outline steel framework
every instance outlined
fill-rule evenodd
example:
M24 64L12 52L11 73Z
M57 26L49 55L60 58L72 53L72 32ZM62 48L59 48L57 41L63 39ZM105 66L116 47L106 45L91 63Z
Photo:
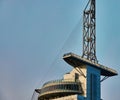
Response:
M88 4L87 5L84 10L83 15L83 53L82 57L83 57L95 63L98 63L96 55L96 19L95 12L96 14L95 8L96 10L95 4L95 0L89 0Z

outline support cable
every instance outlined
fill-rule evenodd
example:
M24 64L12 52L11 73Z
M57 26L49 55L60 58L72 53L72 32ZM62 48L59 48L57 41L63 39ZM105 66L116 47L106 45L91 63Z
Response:
M84 10L84 12L87 8L90 2L90 0L89 0Z
M60 54L64 48L69 38L70 38L73 33L74 35L74 32L78 26L80 22L82 25L82 17L81 17L78 23L77 23L75 27L69 35L67 39L65 41L61 49L57 55L56 56L54 60L51 64L46 73L47 73L47 75L43 75L43 77L40 82L43 82L45 80L45 76L46 78L48 74L51 70L53 66L58 58ZM82 10L81 11L80 15L84 14L83 13ZM85 2L84 0L83 4L81 4L82 6ZM81 9L82 9L85 7L83 6ZM86 0L86 2L87 2L87 1ZM82 28L82 27L81 26L81 28Z
M80 23L82 23L82 16L79 21L76 25L75 27L69 35L67 39L65 41L61 49L57 55L56 56L54 60L51 64L46 73L45 74L47 73L47 75L43 75L43 77L40 81L39 83L43 82L45 79L45 77L47 77L49 72L50 72L53 66L58 58L60 54L64 48L68 40L74 32L75 30L79 24ZM34 100L35 92L37 91L34 90L31 100ZM83 4L81 4L82 6L85 2L85 0L84 0ZM83 9L85 7L80 8ZM81 11L80 16L82 13ZM82 27L81 26L81 28L82 28ZM84 75L84 77L85 77L85 76Z

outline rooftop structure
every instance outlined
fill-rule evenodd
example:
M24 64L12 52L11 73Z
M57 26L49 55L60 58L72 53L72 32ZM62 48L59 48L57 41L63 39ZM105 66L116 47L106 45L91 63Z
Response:
M105 66L101 65L97 63L94 63L90 61L75 54L71 53L66 53L68 54L63 55L63 59L74 68L73 69L71 72L65 74L63 78L64 79L55 80L44 83L41 89L39 89L35 90L39 93L38 100L70 100L69 98L74 98L72 100L101 100L100 85L101 79L100 77L101 75L107 77L107 76L109 77L114 76L118 74L117 71L114 70Z
M64 75L63 79L58 80L50 81L44 84L41 89L36 89L36 93L37 91L39 93L38 100L101 100L101 85L100 83L107 78L113 76L118 75L117 71L108 67L102 65L98 63L96 55L96 27L95 8L95 0L89 0L87 5L84 10L83 15L83 55L81 56L79 56L73 53L68 53L63 55L63 57L64 61L68 63L69 65L73 67L73 70L70 72ZM102 78L101 80L101 76L104 76L103 80Z
M84 65L84 63L85 63L94 67L95 68L99 69L101 71L101 75L104 76L110 76L108 77L113 76L114 76L118 74L116 70L110 68L100 64L96 63L94 63L88 60L77 55L73 53L68 53L64 55L63 58L66 62L75 68L79 66Z
M80 81L72 79L63 79L59 80L56 80L48 82L44 84L40 91L40 96L39 94L38 100L47 100L45 99L49 100L47 99L53 99L63 97L70 95L78 94L81 95L83 93Z

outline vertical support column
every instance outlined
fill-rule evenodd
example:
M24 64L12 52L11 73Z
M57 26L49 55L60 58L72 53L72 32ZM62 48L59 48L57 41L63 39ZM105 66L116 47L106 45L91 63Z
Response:
M95 10L95 0L89 0L88 4L87 5L84 10L83 15L83 53L82 57L83 57L95 63L97 63L96 50L96 25Z
M100 100L101 96L100 90L101 92L100 85L100 70L88 65L87 66L87 100Z

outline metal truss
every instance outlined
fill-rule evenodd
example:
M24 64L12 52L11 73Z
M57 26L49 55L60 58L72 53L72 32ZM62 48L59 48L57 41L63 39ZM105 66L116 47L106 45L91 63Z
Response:
M83 53L82 57L83 57L89 60L94 63L98 63L96 55L96 25L95 10L95 0L89 0L88 4L87 5L84 10L83 15Z
M100 82L102 82L110 77L108 76L106 76L102 78Z
M85 74L83 72L80 67L77 67L75 68L77 72L78 71L84 78L86 78ZM78 69L77 70L77 68L78 68Z

